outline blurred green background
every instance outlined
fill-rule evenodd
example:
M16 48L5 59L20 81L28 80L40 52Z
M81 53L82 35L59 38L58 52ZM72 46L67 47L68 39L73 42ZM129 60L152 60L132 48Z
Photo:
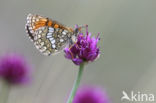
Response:
M122 103L120 99L122 96L122 90L127 91L129 94L132 90L137 92L139 91L145 93L152 93L156 95L156 74L155 76L156 68L156 20L156 0L0 0L0 51L1 55L10 52L16 52L25 55L34 68L32 84L31 82L28 86L22 87L13 87L9 95L9 99L8 103L64 103L67 99L70 90L72 86L78 70L78 66L76 66L70 61L64 58L64 54L63 52L57 55L47 57L42 55L34 46L27 36L25 31L25 27L26 17L28 13L39 14L49 17L69 26L74 27L75 24L83 25L88 23L90 32L95 35L100 31L101 40L99 45L101 49L101 57L96 61L87 65L84 72L81 85L91 84L89 85L97 85L103 87L107 92L112 102L113 103Z

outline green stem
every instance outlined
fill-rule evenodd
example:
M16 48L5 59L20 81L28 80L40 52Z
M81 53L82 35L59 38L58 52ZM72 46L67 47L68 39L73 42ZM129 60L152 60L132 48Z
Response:
M10 84L7 82L5 81L1 84L3 85L2 88L0 96L0 103L7 103L8 101L10 89Z
M77 90L79 86L82 75L84 67L84 64L86 63L82 63L81 65L80 63L79 71L76 79L74 84L70 95L68 99L67 103L72 103L73 100Z

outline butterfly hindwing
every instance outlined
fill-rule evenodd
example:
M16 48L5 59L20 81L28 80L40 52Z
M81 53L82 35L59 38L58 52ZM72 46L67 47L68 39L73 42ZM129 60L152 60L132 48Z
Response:
M26 29L29 36L34 43L37 49L45 55L49 55L54 54L58 52L63 49L67 44L68 46L68 42L71 37L72 34L73 36L73 32L72 29L68 29L68 28L61 24L56 21L52 21L51 19L43 17L42 16L29 14L27 18Z

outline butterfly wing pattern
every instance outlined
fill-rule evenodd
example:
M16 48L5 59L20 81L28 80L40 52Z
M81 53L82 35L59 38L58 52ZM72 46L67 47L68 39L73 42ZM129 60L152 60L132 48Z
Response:
M53 21L52 19L40 16L41 15L36 15L30 14L27 16L27 20L25 28L26 28L26 31L29 37L34 43L37 49L45 55L49 55L54 54L58 52L64 48L69 42L69 41L74 34L74 30L72 28L68 27L65 26L56 21Z

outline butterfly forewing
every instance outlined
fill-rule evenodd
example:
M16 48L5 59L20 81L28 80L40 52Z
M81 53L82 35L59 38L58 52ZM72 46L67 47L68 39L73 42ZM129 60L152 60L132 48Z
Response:
M33 42L36 47L40 51L44 54L46 55L50 55L60 51L61 50L66 46L68 45L69 40L70 40L72 35L74 34L72 29L64 26L56 21L52 21L51 19L43 17L42 16L29 14L27 17L26 30L28 34L28 35Z

